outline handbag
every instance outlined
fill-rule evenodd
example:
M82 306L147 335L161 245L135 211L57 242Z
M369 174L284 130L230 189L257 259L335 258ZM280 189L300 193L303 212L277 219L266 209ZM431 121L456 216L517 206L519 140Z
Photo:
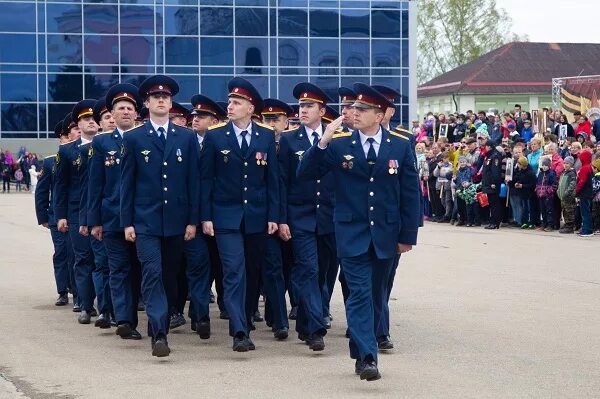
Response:
M476 194L476 198L481 207L486 207L489 205L489 201L488 196L486 193L480 192Z

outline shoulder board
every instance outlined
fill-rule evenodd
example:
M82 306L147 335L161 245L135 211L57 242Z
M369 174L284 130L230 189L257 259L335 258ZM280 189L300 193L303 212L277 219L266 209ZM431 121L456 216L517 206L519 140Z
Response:
M333 138L351 137L352 136L352 132L345 132L341 130L337 130L332 137Z
M410 139L406 136L394 131L390 131L389 134L403 139L409 141Z
M260 122L255 122L257 125L270 130L274 130L274 128L270 126Z
M47 156L43 159L47 159L54 158L58 155L56 154L54 154L52 155Z
M139 128L145 126L142 124L126 130L122 132L124 133L123 134L133 131Z
M94 137L95 137L108 134L112 134L114 132L112 131L107 131L105 132L101 132L97 133Z
M283 131L282 132L282 133L286 133L293 132L298 129L288 129Z
M407 134L411 134L413 133L408 130L402 127L397 126L394 130L399 133Z
M62 146L74 143L74 142L78 140L77 139L64 143L59 144L59 146Z
M214 125L209 126L207 129L207 130L211 130L222 127L226 126L227 124L226 122L222 122Z

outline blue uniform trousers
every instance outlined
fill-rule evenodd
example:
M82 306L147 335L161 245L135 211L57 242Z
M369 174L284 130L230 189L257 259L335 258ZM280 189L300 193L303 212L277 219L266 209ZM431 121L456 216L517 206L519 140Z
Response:
M291 240L286 242L284 241L280 241L281 252L282 258L283 272L285 284L286 291L287 291L291 307L297 306L297 302L293 290L293 286L291 282L291 273L294 264L293 245Z
M317 237L317 248L319 271L319 283L322 299L323 317L327 317L329 314L330 300L337 275L338 265L335 235L336 234L332 233L331 234L319 235ZM333 284L331 281L333 278Z
M266 250L265 259L262 277L263 277L263 290L266 297L265 306L265 320L272 323L272 326L277 329L289 326L287 314L285 295L285 284L283 272L281 241L277 236L268 236L266 246Z
M358 256L341 259L342 268L349 290L349 295L346 305L346 315L350 336L349 345L351 358L364 360L370 357L376 362L378 349L375 333L375 320L380 319L384 304L387 299L387 286L393 259L378 259L372 245L367 252Z
M295 258L295 264L293 268L291 277L294 291L298 304L298 311L296 323L296 331L307 336L317 333L323 336L326 334L323 315L322 293L319 285L318 264L318 237L316 233L312 232L294 231L292 235L293 250Z
M389 310L389 301L396 273L399 264L400 258L399 254L394 257L391 268L388 280L387 287L387 294L385 300L380 320L375 320L376 331L376 335L377 339L387 337L390 335L389 330L390 323Z
M69 222L69 236L72 244L74 260L73 271L78 298L82 310L89 312L93 309L94 301L96 294L93 279L93 272L95 267L94 262L94 255L92 250L90 237L86 237L79 234L79 226L77 223Z
M110 289L115 318L118 324L128 323L135 329L138 323L137 308L140 291L140 282L141 266L137 258L135 244L126 240L123 232L104 232L103 239L108 257Z
M229 316L229 332L231 336L241 333L248 335L252 325L252 319L258 298L259 279L265 251L267 236L266 232L255 234L245 234L240 230L217 229L215 233L222 265L223 275L224 304Z
M54 249L53 260L53 264L55 281L58 294L67 294L70 285L69 264L69 248L70 242L68 239L68 234L60 232L55 225L50 225L50 231Z
M155 337L168 334L169 328L167 296L163 282L163 273L171 271L170 275L175 275L183 252L183 236L162 237L142 234L137 234L136 243L137 254L142 266L142 294L146 307L146 311L148 318L148 336Z
M209 320L210 282L210 276L211 268L207 243L204 235L199 232L194 239L184 243L184 252L187 265L186 269L187 285L190 295L190 316L193 321Z
M210 261L211 271L209 286L209 291L212 287L212 283L214 280L217 296L217 304L220 311L224 311L225 309L224 303L223 284L223 277L222 266L218 248L216 242L216 238L213 236L204 236L206 243L207 243Z
M90 240L90 244L94 255L94 270L92 274L97 301L99 313L113 313L110 288L109 273L108 259L105 248L104 243L99 241L90 234L87 238Z

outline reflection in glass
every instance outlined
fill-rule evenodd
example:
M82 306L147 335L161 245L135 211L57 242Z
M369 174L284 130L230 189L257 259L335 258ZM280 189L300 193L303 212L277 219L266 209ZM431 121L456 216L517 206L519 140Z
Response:
M341 42L341 50L342 64L345 68L343 73L347 75L360 75L365 74L365 70L362 68L367 68L366 72L368 75L369 59L369 40L363 39L343 39Z
M201 76L201 93L207 96L216 101L227 101L227 84L234 76Z
M35 4L25 4L5 2L0 2L0 10L2 10L0 14L0 31L25 32L36 32L35 22L35 18L20 18L15 16L35 16Z
M307 36L307 15L306 10L296 9L280 9L278 17L278 34L280 37L291 36Z
M32 63L36 62L36 54L35 35L29 34L0 34L0 54L2 58L1 61L4 63L8 63L12 62L17 63Z
M85 51L85 64L118 64L118 36L96 35L85 35L84 47Z
M330 67L334 69L339 66L338 47L339 43L338 40L326 39L313 39L310 43L310 65L320 67ZM337 73L337 69L335 71L331 73Z
M58 102L75 102L80 101L83 97L83 79L81 66L63 66L62 68L63 74L48 75L48 100Z
M82 33L82 28L81 5L55 4L47 4L46 13L47 32L52 33Z
M199 93L199 80L198 76L185 76L169 75L179 84L180 90L176 97L176 101L182 103L189 103L192 96Z
M341 37L369 37L369 10L341 10Z
M165 30L167 35L198 35L198 16L197 7L165 7Z
M36 101L37 97L36 78L36 74L14 74L2 73L0 76L0 92L2 95L1 101L7 102L8 101Z
M165 48L166 64L177 65L198 65L199 61L198 50L198 38L174 37L167 37L165 40Z
M390 10L373 10L371 14L372 18L372 37L377 38L400 38L400 11Z
M233 65L233 39L229 38L201 38L201 65Z
M81 35L48 35L47 40L48 44L47 51L47 58L49 63L66 64L80 64L82 60L82 39Z
M140 65L147 65L151 66L155 64L154 57L154 38L151 36L120 36L121 46L121 63L127 65L131 64Z
M110 33L114 34L118 33L118 13L117 6L109 5L83 5L84 19L84 33Z
M236 23L235 27L236 29L236 35L241 36L267 36L269 26L267 8L238 8L235 13Z
M317 10L310 10L310 35L314 37L338 37L339 33L338 14L337 10Z
M268 42L263 39L236 39L236 66L243 66L239 73L250 74L261 74L265 73L264 67L268 52Z
M118 75L114 75L90 74L86 73L84 76L84 98L92 98L96 99L104 96L110 87L118 83L119 79ZM87 68L85 72L89 72Z
M230 8L214 8L200 8L200 27L202 35L220 35L227 36L233 34L233 10Z
M376 67L380 66L387 67L400 67L400 46L399 41L389 40L372 40L372 65Z
M1 128L3 132L2 136L6 138L12 137L5 131L18 131L22 132L25 131L36 132L34 137L37 137L37 104L2 104L1 111ZM21 134L15 137L28 137Z
M155 13L153 8L148 6L121 6L120 13L120 30L121 34L154 34L155 30L154 26L155 22ZM156 12L156 33L162 33L162 26L163 22L161 13Z

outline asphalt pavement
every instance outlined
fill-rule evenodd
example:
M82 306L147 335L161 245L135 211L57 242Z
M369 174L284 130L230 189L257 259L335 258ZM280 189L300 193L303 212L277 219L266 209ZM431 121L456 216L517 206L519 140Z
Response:
M506 229L493 231L427 223L420 233L418 247L402 258L391 299L391 333L396 349L379 357L382 379L375 382L360 381L354 373L354 362L349 357L343 303L338 284L332 302L333 326L325 338L326 350L314 354L292 332L288 341L278 342L263 322L252 336L257 348L255 352L233 353L226 322L218 319L217 305L211 305L212 337L202 342L188 324L170 334L171 356L160 360L150 355L150 339L123 341L111 331L78 324L70 307L54 307L56 296L51 262L52 246L49 231L36 225L32 194L0 194L0 398L347 398L370 397L389 398L600 398L600 270L598 256L600 236L591 238ZM145 326L146 314L141 314L140 326Z

